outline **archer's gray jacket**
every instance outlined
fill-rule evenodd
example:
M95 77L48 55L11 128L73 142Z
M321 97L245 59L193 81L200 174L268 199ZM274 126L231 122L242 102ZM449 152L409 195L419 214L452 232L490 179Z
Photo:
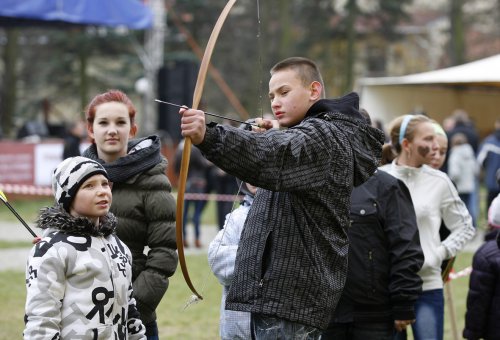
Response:
M327 325L340 296L346 279L348 242L345 230L349 224L350 197L353 185L359 185L372 175L376 168L380 157L384 133L367 125L358 111L358 96L354 92L344 97L334 100L320 100L311 107L301 123L285 130L270 130L264 133L258 133L221 125L209 125L203 142L198 146L208 159L225 171L259 188L245 224L237 254L235 272L226 303L227 309L265 314L324 329Z
M176 251L175 230L175 200L171 193L171 185L166 175L167 161L160 153L160 141L158 136L150 136L146 138L130 140L128 146L128 154L111 163L106 163L98 158L95 143L84 152L84 156L99 161L107 171L112 184L113 202L110 210L118 218L117 235L131 249L133 260L132 268L133 276L133 286L138 309L141 314L141 319L146 325L156 319L155 311L166 291L169 284L169 278L175 272L178 260Z

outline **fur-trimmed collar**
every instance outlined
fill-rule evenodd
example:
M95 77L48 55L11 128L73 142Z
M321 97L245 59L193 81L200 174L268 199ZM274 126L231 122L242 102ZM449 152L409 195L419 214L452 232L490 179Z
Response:
M102 236L106 237L115 232L117 221L116 217L110 212L105 216L100 218L100 222L99 226L95 226L91 220L85 217L76 217L72 216L59 205L56 205L52 207L47 207L40 210L40 213L36 222L39 228L44 229L56 229L66 233L70 233L82 235L97 236Z

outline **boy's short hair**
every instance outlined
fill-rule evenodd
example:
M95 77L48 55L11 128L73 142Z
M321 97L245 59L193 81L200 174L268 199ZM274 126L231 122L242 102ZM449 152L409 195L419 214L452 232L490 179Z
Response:
M55 199L68 213L72 202L76 195L80 186L90 177L97 174L101 174L108 178L108 175L104 167L99 162L84 157L79 156L68 158L61 162L53 172L52 181L52 186Z
M291 57L281 61L276 64L271 68L270 73L272 75L276 72L281 71L287 69L293 69L298 75L301 81L304 86L309 86L312 82L316 81L320 83L323 89L321 95L323 99L325 96L324 83L321 74L317 65L311 60L306 58L300 57Z

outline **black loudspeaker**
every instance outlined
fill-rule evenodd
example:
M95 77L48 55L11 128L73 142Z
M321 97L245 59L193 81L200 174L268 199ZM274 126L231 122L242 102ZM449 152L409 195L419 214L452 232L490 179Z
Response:
M196 82L198 70L198 64L189 60L173 60L167 62L158 72L158 99L180 105L185 105L189 107L192 105L193 93ZM182 138L180 127L180 117L178 112L180 108L165 104L158 103L158 130L162 130L170 136L173 142L178 143Z

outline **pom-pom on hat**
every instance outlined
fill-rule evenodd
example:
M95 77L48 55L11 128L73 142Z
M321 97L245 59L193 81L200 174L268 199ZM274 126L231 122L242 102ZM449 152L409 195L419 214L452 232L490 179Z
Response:
M68 158L61 162L53 172L52 181L52 187L55 198L58 203L62 205L65 210L69 212L70 206L81 184L90 177L97 174L102 174L108 179L108 174L101 164L85 157L78 156Z

